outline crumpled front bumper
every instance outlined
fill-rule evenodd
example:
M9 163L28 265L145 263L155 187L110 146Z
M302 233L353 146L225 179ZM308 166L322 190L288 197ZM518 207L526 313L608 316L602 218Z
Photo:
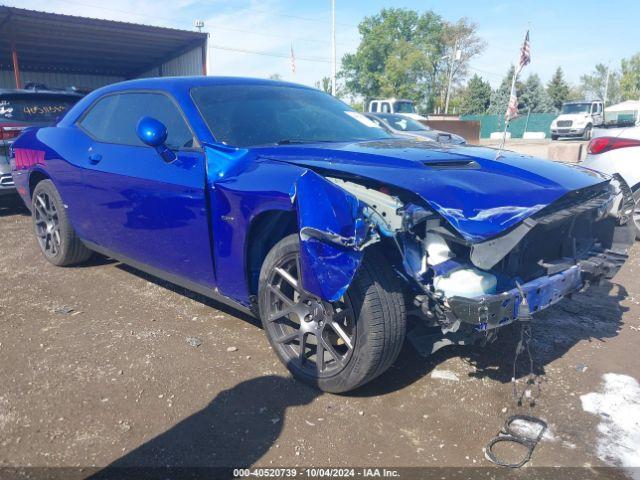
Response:
M591 284L598 284L601 280L612 278L617 272L627 258L627 254L620 251L609 250L602 252L598 252L580 261L575 265L551 275L541 277L520 285L521 289L525 296L531 313L536 313L556 303L565 297L574 293ZM447 299L448 309L447 313L451 318L475 326L476 330L481 331L492 329L506 325L518 319L520 305L522 300L520 291L517 287L503 293L474 298L452 297Z

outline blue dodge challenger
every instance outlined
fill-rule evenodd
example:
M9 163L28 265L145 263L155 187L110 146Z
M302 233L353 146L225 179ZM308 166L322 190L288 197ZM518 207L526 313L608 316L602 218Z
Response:
M507 323L532 320L530 315L593 283L612 277L623 263L633 237L628 220L633 205L625 182L582 168L479 147L442 145L393 136L363 115L325 93L299 85L255 79L202 77L134 80L104 87L83 98L56 126L28 129L14 143L10 156L16 188L32 212L34 232L43 255L59 267L79 264L98 252L259 317L274 351L296 377L332 393L354 389L384 372L394 362L403 344L408 315L438 334L428 336L431 352L444 345L487 342Z

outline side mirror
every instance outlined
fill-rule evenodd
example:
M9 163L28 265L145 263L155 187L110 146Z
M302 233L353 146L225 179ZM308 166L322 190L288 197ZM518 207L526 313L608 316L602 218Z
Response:
M142 117L137 124L136 131L139 138L143 143L154 148L161 157L166 163L170 163L176 160L176 156L174 152L167 147L166 143L167 135L168 135L166 126L163 123L156 119L151 117Z

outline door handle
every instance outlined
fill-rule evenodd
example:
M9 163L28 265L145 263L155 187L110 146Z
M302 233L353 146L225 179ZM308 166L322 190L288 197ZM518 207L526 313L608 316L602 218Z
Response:
M95 164L99 163L102 159L102 155L94 152L95 153L90 153L88 157L89 161L91 164Z

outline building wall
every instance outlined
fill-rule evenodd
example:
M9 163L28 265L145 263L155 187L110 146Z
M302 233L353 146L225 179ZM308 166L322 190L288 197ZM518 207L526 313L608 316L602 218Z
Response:
M196 47L175 58L168 61L159 66L141 74L138 78L144 78L160 76L197 76L203 74L202 59L202 47Z
M52 72L39 72L21 71L21 77L23 85L30 83L41 83L50 88L66 88L72 86L88 90L95 89L113 83L125 80L123 77ZM144 78L162 76L195 76L203 74L202 57L202 47L196 47L138 76L137 78ZM12 70L0 69L0 88L15 88L14 74Z
M66 88L71 86L75 86L82 89L93 89L123 80L123 77L92 75L52 72L37 72L21 71L21 77L23 85L30 83L40 83L45 85L50 88ZM0 70L0 88L15 88L14 74L12 70L3 70Z

